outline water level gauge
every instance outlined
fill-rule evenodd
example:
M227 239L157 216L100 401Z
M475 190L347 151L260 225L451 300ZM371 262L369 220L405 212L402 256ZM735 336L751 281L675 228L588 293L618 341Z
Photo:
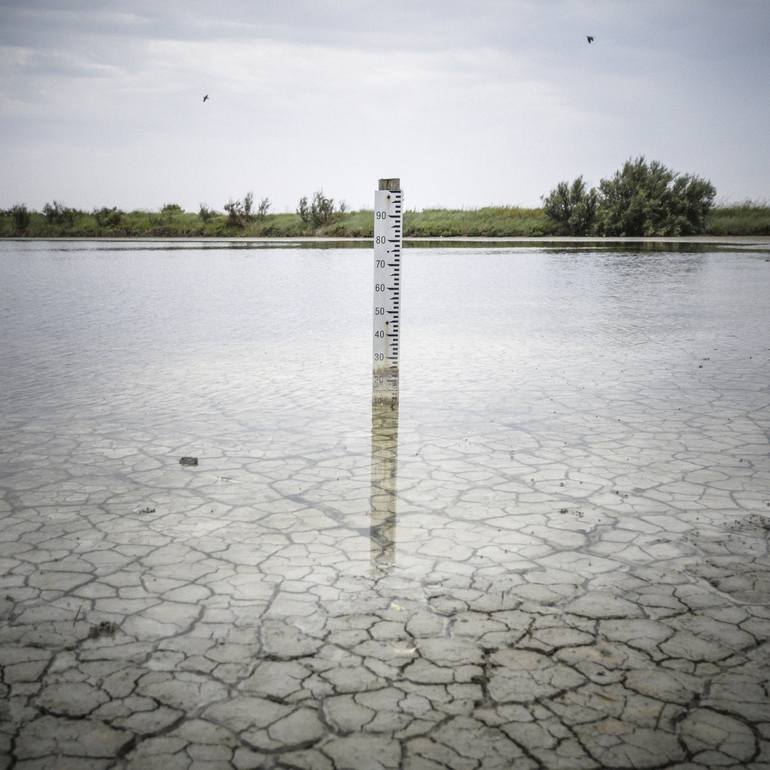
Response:
M373 312L373 401L398 399L398 376L400 317L400 276L402 241L402 193L399 179L379 179L379 188L375 193L374 218L374 277Z

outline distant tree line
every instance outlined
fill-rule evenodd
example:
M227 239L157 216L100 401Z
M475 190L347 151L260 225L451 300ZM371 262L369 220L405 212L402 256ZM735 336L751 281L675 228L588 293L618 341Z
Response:
M268 216L272 203L267 196L256 202L253 192L247 192L243 198L230 199L223 206L223 214L203 203L199 204L197 215L186 211L178 203L165 203L158 212L137 211L126 212L116 207L100 207L88 212L68 207L56 200L45 204L41 212L28 209L25 204L17 204L6 211L0 210L0 217L10 221L12 231L1 233L5 235L55 234L62 235L81 233L89 235L128 235L145 234L161 236L168 235L196 234L196 228L190 218L196 218L202 224L197 229L197 234L225 235L253 229L255 224L264 223ZM308 234L335 222L348 211L344 202L337 203L321 191L317 191L309 199L306 195L299 199L295 214L301 223L295 235ZM34 228L35 232L31 234L30 227L41 213L45 226Z
M598 188L588 189L581 175L572 182L561 181L542 202L545 214L555 225L560 234L576 236L596 235L605 236L681 236L703 233L716 193L714 186L708 181L699 177L675 172L658 161L648 162L641 156L627 162L611 179L601 179Z
M572 182L562 182L544 199L542 208L501 206L459 210L443 209L409 210L404 214L404 235L436 238L458 236L490 238L550 236L554 235L623 236L688 235L703 232L719 235L770 235L770 207L767 203L746 201L738 204L713 206L715 191L710 182L693 176L677 174L656 161L649 163L642 157L627 162L612 178L602 180L597 188L588 189L581 176ZM157 211L125 211L113 205L83 211L53 200L37 212L20 203L0 212L0 237L276 237L319 236L372 238L374 217L369 209L350 211L343 201L338 203L321 190L300 198L292 213L271 213L271 201L265 196L258 201L252 192L227 202L220 212L201 202L197 211L186 211L179 203L166 203Z

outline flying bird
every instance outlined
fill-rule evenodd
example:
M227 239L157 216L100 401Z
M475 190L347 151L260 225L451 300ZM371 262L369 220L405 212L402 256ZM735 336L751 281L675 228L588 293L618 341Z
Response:
M587 37L586 35L587 42L590 44L594 42L594 37L589 35Z
M207 93L206 95L204 95L203 100L204 104L209 98L209 96Z

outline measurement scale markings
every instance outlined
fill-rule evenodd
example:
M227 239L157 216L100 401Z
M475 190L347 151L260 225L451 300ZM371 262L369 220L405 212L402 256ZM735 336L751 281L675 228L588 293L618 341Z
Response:
M402 192L390 188L399 186L397 179L380 180L380 189L375 192L374 235L374 363L375 401L379 398L390 401L398 396L398 372L400 297L400 266L402 235Z

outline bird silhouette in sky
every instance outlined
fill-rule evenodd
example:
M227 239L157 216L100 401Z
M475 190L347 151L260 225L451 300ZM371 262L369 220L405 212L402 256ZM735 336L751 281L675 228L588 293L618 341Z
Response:
M203 100L204 104L209 98L209 96L207 93L206 95L204 95Z
M588 35L587 37L586 35L587 42L590 44L594 42L594 37L590 35Z

